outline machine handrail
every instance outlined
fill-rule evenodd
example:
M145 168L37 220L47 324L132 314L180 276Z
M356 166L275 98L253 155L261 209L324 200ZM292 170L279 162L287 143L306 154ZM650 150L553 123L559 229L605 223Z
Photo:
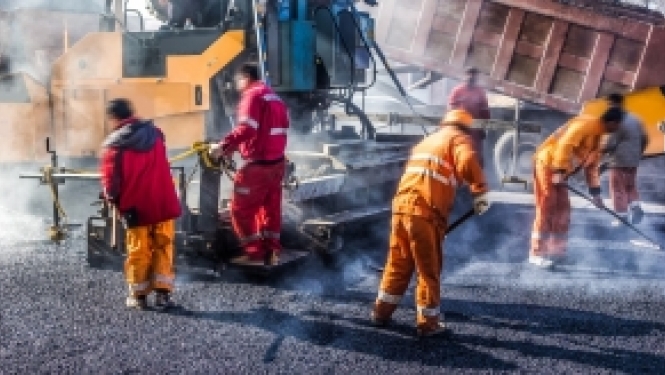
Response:
M329 7L323 6L319 6L314 9L314 14L316 14L321 10L325 10L330 16L336 32L339 37L341 44L346 52L349 58L351 65L351 76L350 83L345 86L330 86L331 89L349 89L353 90L355 83L355 72L354 59L349 50L344 40L341 36L341 31L340 33L339 27L332 12Z
M376 83L377 77L377 64L372 53L370 45L366 40L361 28L357 21L355 9L353 11L343 10L339 13L345 12L350 13L352 17L355 27L360 36L365 49L367 50L369 58L372 62L373 68L372 82L366 85L355 87L360 91L368 89L372 87Z
M136 13L138 15L140 23L140 31L144 31L145 29L144 25L145 25L143 16L141 12L139 10L135 9L125 9L124 14L124 21L125 29L128 30L126 24L127 26L127 14L130 12Z

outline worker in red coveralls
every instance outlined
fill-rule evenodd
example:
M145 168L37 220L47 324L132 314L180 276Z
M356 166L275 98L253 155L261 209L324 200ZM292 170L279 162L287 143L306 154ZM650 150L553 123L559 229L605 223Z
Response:
M477 85L477 80L479 71L476 68L472 67L466 70L466 80L454 88L450 95L448 104L449 110L462 109L469 113L475 119L489 119L490 117L488 102L485 90ZM474 128L469 129L474 147L478 155L481 166L484 166L483 149L483 141L486 137L486 133L484 129Z
M125 276L130 291L126 303L128 307L143 310L147 308L147 297L152 291L156 292L155 307L162 310L175 307L170 298L174 282L174 271L173 267L175 227L174 220L181 215L181 207L171 173L166 148L164 134L151 121L136 119L130 102L124 99L111 100L106 111L112 126L113 130L104 141L100 168L104 199L111 203L123 219L126 229L126 242L127 255L125 266Z
M242 93L237 113L237 126L219 144L211 146L211 154L216 158L223 157L228 158L237 150L246 164L237 171L234 180L234 189L231 204L231 213L232 225L245 254L231 261L238 263L278 265L280 250L282 182L285 171L285 152L289 119L286 105L269 87L260 80L258 66L247 62L241 66L235 77L236 87Z

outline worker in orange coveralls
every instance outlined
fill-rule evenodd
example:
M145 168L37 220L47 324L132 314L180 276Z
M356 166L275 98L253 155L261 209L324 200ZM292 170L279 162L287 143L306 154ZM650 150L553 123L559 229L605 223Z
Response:
M417 336L430 336L446 332L446 327L440 320L440 280L443 262L443 257L441 245L448 222L448 218L455 198L457 185L468 183L474 198L474 208L477 214L483 214L489 207L487 184L469 133L473 118L464 110L452 110L445 115L440 130L426 138L413 149L392 204L392 224L388 258L375 305L371 315L373 323L381 327L387 324L406 290L415 269L417 276L416 304L417 308Z
M575 117L558 129L541 144L534 155L534 182L536 213L531 238L531 247L528 262L539 267L546 268L565 260L571 209L566 181L569 176L584 168L589 191L596 206L603 207L599 177L599 166L602 135L616 131L623 118L623 111L617 108L610 108L599 118L584 116Z
M173 220L181 215L181 207L171 173L163 133L149 121L136 119L131 103L124 99L115 99L108 104L107 113L114 130L108 135L103 144L104 150L101 161L101 181L103 189L103 198L111 203L123 218L126 229L126 240L127 256L125 264L125 275L130 290L126 303L128 307L142 310L147 308L147 297L152 290L156 291L155 306L162 310L175 307L170 298L174 282L173 258L175 230Z
M454 88L450 94L448 103L449 109L462 109L466 111L475 119L490 119L490 113L486 93L484 89L477 85L479 70L472 67L466 70L466 77L465 81ZM486 133L484 129L478 128L470 128L469 131L473 140L473 144L477 152L481 166L484 166L483 147L483 142L486 137Z
M235 77L237 88L242 92L237 115L237 126L217 145L211 146L211 152L214 157L230 157L233 152L238 151L246 164L236 174L234 180L234 189L231 205L231 217L234 230L244 250L245 254L232 261L248 264L278 264L281 250L280 240L281 222L282 181L285 171L285 152L289 119L286 105L267 85L260 81L258 65L249 63L242 65Z

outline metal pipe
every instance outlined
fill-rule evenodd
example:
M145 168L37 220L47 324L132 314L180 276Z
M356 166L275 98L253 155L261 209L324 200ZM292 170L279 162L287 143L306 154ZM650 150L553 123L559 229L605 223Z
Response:
M254 27L257 46L258 54L258 63L260 71L261 80L265 82L266 76L264 61L264 55L262 35L262 25L259 23L258 8L257 6L258 0L253 0L252 5L253 9L252 9L254 21Z
M140 25L140 31L145 31L144 22L143 16L139 10L135 9L126 9L124 14L124 18L125 28L127 24L127 15L129 12L136 13L138 16L139 21Z

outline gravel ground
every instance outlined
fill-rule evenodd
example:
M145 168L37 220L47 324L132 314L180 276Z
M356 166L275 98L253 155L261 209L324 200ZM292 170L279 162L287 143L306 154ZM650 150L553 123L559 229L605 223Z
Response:
M495 373L512 372L557 373L662 373L665 366L665 278L662 257L629 246L573 239L573 252L580 263L551 272L530 269L517 259L498 258L492 251L470 258L453 246L448 250L444 284L445 299L442 308L453 333L449 338L418 340L413 337L414 306L412 290L396 314L393 327L383 330L367 326L368 311L377 289L378 275L362 265L370 261L379 262L382 256L378 250L371 256L355 254L331 268L312 261L271 280L257 280L231 272L216 278L199 273L180 273L176 298L183 308L170 313L128 311L124 307L124 286L119 269L91 269L85 266L83 241L76 237L61 247L25 242L19 238L37 238L42 234L32 218L15 215L10 219L14 227L21 223L21 231L0 236L0 373L89 373L100 374L157 373L282 373L286 374L377 373ZM631 253L632 262L609 260L608 254Z

